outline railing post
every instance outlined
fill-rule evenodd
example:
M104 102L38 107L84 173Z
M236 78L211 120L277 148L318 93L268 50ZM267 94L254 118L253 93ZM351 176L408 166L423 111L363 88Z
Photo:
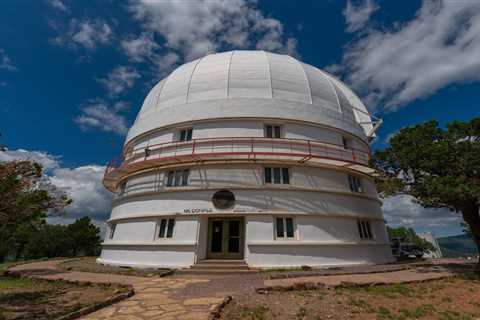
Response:
M193 139L192 154L192 156L195 152L196 143L196 139Z
M355 151L356 150L352 149L352 158L353 162L356 162Z
M312 155L311 150L311 142L312 141L308 140L308 145L309 157L313 156Z

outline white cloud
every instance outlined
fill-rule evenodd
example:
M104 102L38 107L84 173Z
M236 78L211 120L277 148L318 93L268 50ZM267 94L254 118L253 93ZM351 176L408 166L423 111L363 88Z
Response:
M128 107L124 102L118 102L112 106L107 105L107 103L98 99L97 101L92 101L87 105L81 108L82 113L73 120L84 130L92 128L99 129L106 132L111 132L122 135L128 131L127 119L120 113Z
M168 54L169 58L161 64L157 62L157 66L162 72L169 71L181 60L191 60L204 55L210 51L249 48L263 49L283 53L296 54L296 40L286 36L281 22L273 18L265 17L261 11L257 9L255 1L237 0L226 1L214 0L203 0L195 2L167 1L132 0L129 7L135 19L139 21L146 32L157 35L163 39L161 55ZM159 47L152 44L153 38L141 36L137 41L129 40L123 44L124 49L129 57L139 60ZM177 56L180 59L172 59ZM155 59L161 57L156 55Z
M127 66L118 66L105 78L98 79L99 82L103 84L108 91L108 95L115 96L121 94L125 90L130 88L134 86L136 79L140 78L140 75L135 68Z
M353 4L352 1L348 0L345 8L343 12L346 21L347 27L347 32L355 32L363 28L370 18L370 16L380 7L372 0L364 0L360 4L356 5Z
M363 36L356 40L347 47L343 57L340 70L346 75L346 80L366 98L366 102L377 108L384 104L386 109L393 110L414 100L424 98L449 85L480 80L480 1L434 1L424 0L414 19L401 23L395 23L391 29L370 30Z
M56 9L66 13L69 13L69 9L67 7L62 1L63 0L48 0L49 5Z
M126 54L132 61L137 62L143 62L147 58L151 58L154 54L154 50L161 48L154 40L152 33L142 33L138 38L131 37L121 41L121 45Z
M447 209L442 209L424 208L419 204L414 202L413 197L406 195L397 195L385 199L382 208L385 218L390 226L394 227L401 226L411 227L415 229L422 228L432 230L442 228L450 228L455 229L459 227L462 220L460 215Z
M13 64L11 60L7 55L3 49L0 49L0 70L12 71L16 71L18 70Z
M73 203L66 208L66 219L75 219L84 216L89 216L97 220L103 220L107 218L111 209L112 194L103 187L102 182L105 166L101 166L93 164L74 168L66 168L61 166L60 157L41 151L31 151L19 149L4 152L0 152L0 161L10 161L22 159L26 159L38 162L44 166L45 170L44 185L49 183L62 190L73 200Z
M67 31L65 34L53 39L53 42L59 45L65 45L70 48L75 49L82 47L88 50L94 50L99 45L106 45L112 40L113 32L109 24L105 21L101 19L87 19L80 20L76 19L71 20Z
M22 149L18 149L16 150L8 150L0 153L0 161L28 160L34 161L41 164L46 171L51 170L57 168L59 164L59 157L56 157L46 152L42 151L30 151Z

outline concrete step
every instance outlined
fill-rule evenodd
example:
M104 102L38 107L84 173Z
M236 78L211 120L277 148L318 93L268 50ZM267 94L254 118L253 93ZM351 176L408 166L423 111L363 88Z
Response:
M221 263L217 264L210 263L206 264L196 264L191 267L191 269L196 269L209 270L207 269L215 270L219 269L224 270L248 270L248 266L245 264L223 264Z
M257 270L251 270L247 269L245 270L229 269L181 269L175 271L175 274L182 274L203 275L212 275L233 274L244 274L255 273L259 271Z
M200 260L195 264L242 264L246 265L246 264L245 260L221 259L203 259L205 260Z

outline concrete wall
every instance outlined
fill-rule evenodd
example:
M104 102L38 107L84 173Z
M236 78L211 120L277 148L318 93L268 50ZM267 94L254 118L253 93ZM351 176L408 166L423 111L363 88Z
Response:
M221 167L215 166L202 166L190 167L189 187L166 187L168 170L162 171L154 171L129 177L125 184L125 187L121 195L124 196L147 192L170 191L181 190L213 188L219 188L262 187L267 186L270 188L302 188L309 189L313 191L321 189L327 191L345 192L349 193L348 174L345 172L319 168L303 167L299 166L290 168L290 184L286 185L264 184L264 166L255 165L245 166L226 165ZM376 187L372 180L359 176L363 190L362 194L374 197L377 197Z
M368 148L360 139L347 133L345 134L322 127L309 124L301 124L285 120L261 120L221 120L200 122L196 122L191 125L183 125L162 129L136 139L132 141L131 146L134 149L142 148L161 143L166 143L179 140L179 130L188 127L193 127L192 139L224 137L264 137L264 128L265 124L273 124L282 126L282 138L310 140L317 140L328 143L339 145L343 145L342 137L347 137L351 147L357 149L367 152Z

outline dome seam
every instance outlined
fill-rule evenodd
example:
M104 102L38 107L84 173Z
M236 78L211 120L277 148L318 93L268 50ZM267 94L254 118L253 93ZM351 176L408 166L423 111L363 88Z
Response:
M160 98L162 92L165 84L166 80L162 81L161 82L161 87L160 87L158 95L155 103L155 108L153 109L158 110L158 105Z
M230 85L230 76L231 64L233 56L236 51L237 50L233 50L231 53L228 63L227 76L227 87L226 98L229 99Z
M189 102L189 96L191 84L192 79L195 71L197 67L201 61L202 60L208 56L203 56L203 57L198 59L190 75L189 80L187 87L186 98L185 103L188 104Z
M311 91L311 87L309 79L305 70L304 67L303 63L302 63L296 59L292 58L294 60L299 64L301 69L302 69L306 82L307 82L308 94L310 98L310 104L313 104L313 99Z
M334 85L327 75L321 70L317 68L316 68L323 76L327 81L332 89L336 99L338 107L338 111L341 113L343 113L339 99L337 91Z
M265 58L267 62L268 68L268 74L270 86L270 96L273 100L273 87L271 71L271 65L270 60L268 54L268 53L263 50L262 51L264 54Z

